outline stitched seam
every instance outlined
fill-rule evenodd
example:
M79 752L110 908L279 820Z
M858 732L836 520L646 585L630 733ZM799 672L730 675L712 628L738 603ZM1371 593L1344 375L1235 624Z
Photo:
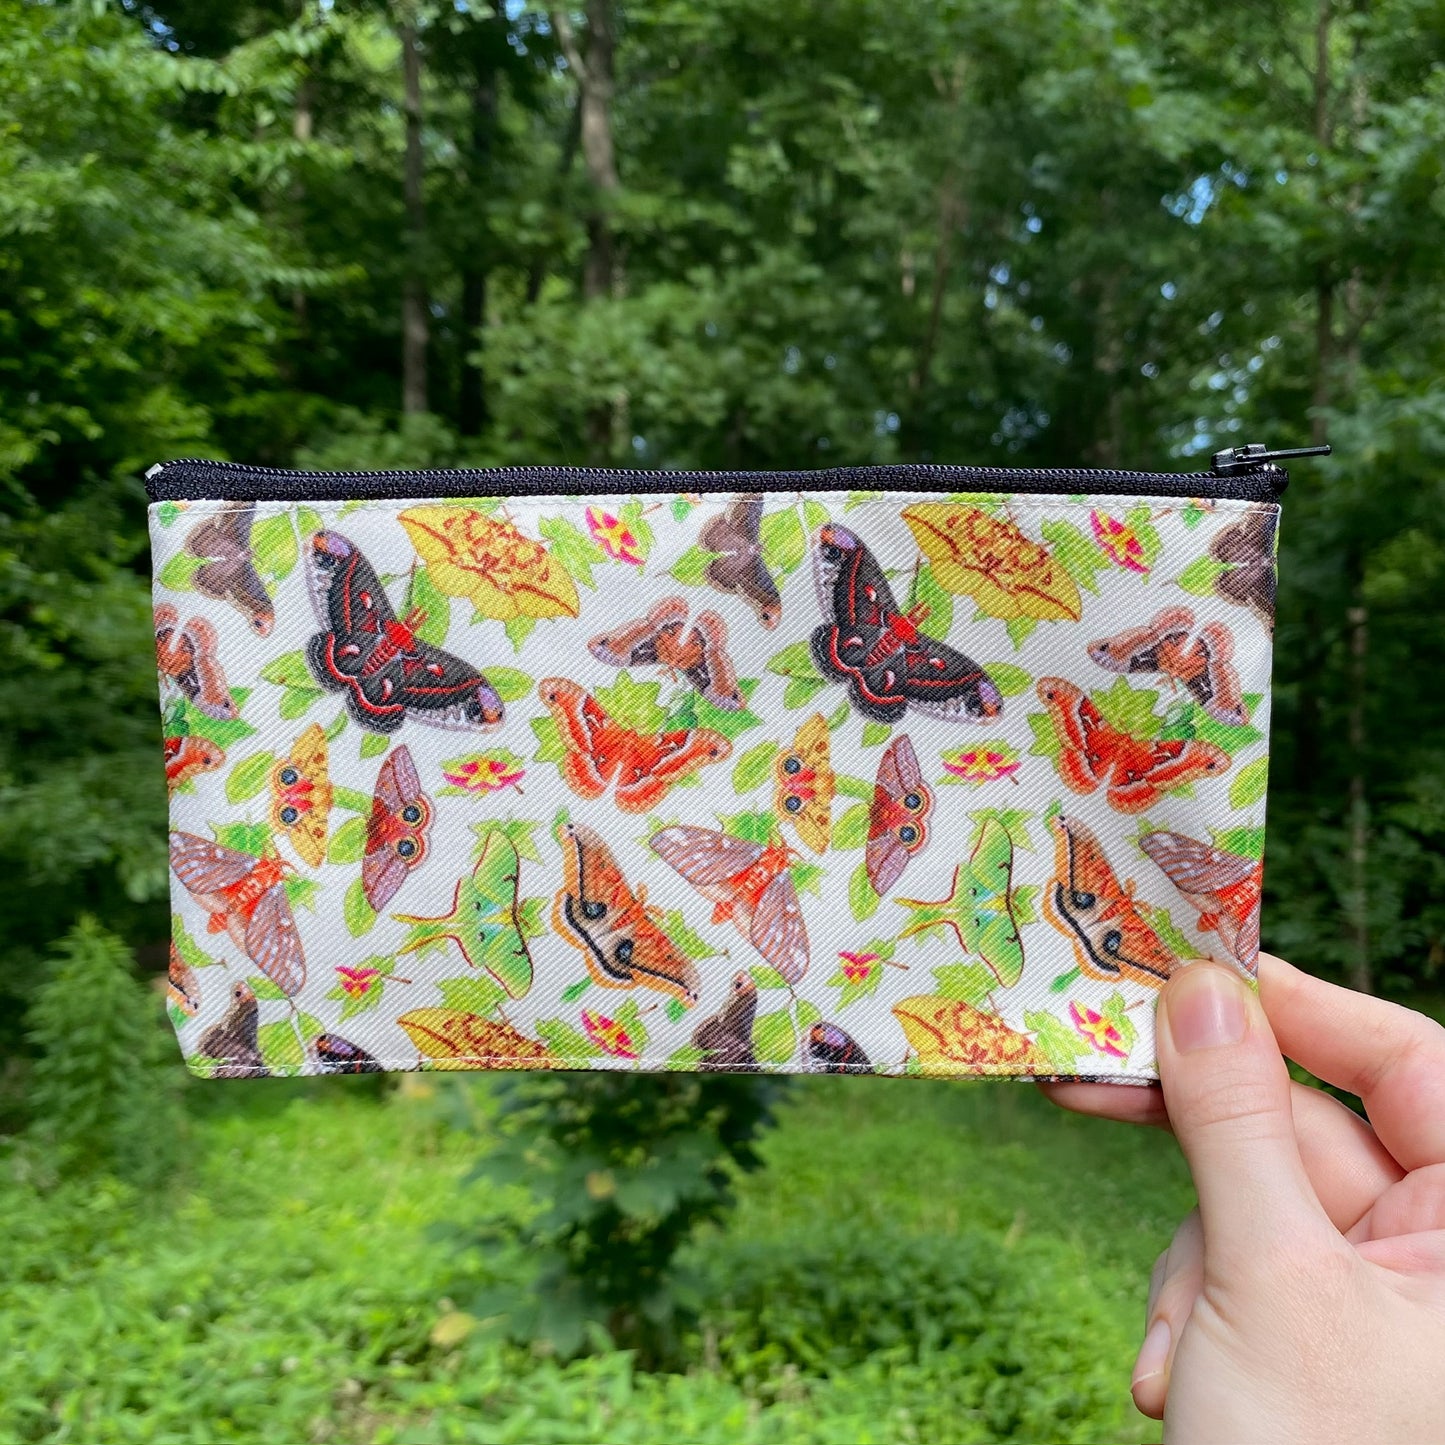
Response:
M303 508L321 513L330 508L350 506L349 516L361 511L400 512L425 505L463 506L474 500L500 501L515 509L559 506L583 509L600 501L665 500L671 493L603 493L583 495L522 496L479 493L469 496L386 498L279 501L268 499L254 502L197 500L188 502L177 521L189 514L217 514L255 507L271 513L296 512ZM922 502L952 502L957 498L1010 496L1007 508L1026 511L1093 510L1101 501L1131 506L1147 505L1170 516L1185 511L1190 499L1114 493L1088 494L1084 502L1069 501L1066 494L1018 496L1002 492L907 492L890 490L867 498L850 509L856 512L875 505ZM789 505L808 500L845 499L858 495L850 490L812 492L766 491L760 494L769 499L787 499ZM1233 515L1264 508L1280 511L1280 503L1214 498L1212 511ZM149 510L178 503L150 502ZM718 493L716 499L719 503L732 493ZM680 528L689 525L686 521L672 524ZM697 505L708 506L710 498Z
M431 1067L425 1065L470 1064L509 1066L512 1072L544 1072L557 1065L593 1070L603 1056L553 1055L546 1059L523 1060L511 1055L499 1056L459 1056L455 1058L418 1060L414 1055L399 1059L374 1058L383 1070L395 1072L447 1072L446 1068ZM964 1067L920 1064L914 1072L922 1076L955 1078L990 1077L1036 1081L1102 1082L1153 1082L1158 1076L1151 1072L1099 1074L1069 1073L1041 1073L1017 1069L1006 1065L983 1065ZM665 1071L687 1073L747 1072L763 1076L787 1076L824 1071L804 1069L781 1069L775 1072L758 1065L751 1066L719 1063L704 1068L688 1065ZM667 1062L654 1055L627 1062L651 1067L643 1071L664 1071ZM328 1070L309 1060L299 1070L311 1074L347 1073L351 1070ZM264 1066L246 1068L248 1077L270 1077L274 1071ZM904 1064L888 1067L880 1077L907 1077ZM230 1060L197 1055L221 1067L234 1066ZM638 1071L622 1067L608 1072L633 1072ZM864 1075L879 1073L875 1068L861 1071ZM276 1070L275 1076L296 1076ZM198 1076L207 1077L200 1070L192 1069ZM281 1066L288 1071L299 1066Z

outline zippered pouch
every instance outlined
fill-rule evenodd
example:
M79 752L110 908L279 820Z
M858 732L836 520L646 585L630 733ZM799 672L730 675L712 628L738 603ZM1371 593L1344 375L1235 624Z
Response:
M169 1004L188 1065L206 1077L425 1069L610 1068L1153 1079L1156 992L1181 959L1210 954L1251 974L1258 950L1280 455L1249 446L1198 474L896 466L809 473L647 473L539 468L449 472L301 473L194 460L158 465L148 474L174 907Z

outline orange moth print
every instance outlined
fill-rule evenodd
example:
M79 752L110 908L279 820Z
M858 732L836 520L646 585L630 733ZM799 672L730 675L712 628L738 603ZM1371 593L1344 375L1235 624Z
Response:
M1104 786L1109 805L1121 812L1136 813L1146 810L1170 789L1228 771L1231 757L1216 745L1200 738L1144 739L1118 729L1106 721L1097 706L1082 689L1059 677L1044 677L1036 688L1053 722L1060 749L1057 764L1060 780L1075 793L1090 794Z
M272 768L269 780L272 799L270 818L272 825L288 838L302 860L312 867L320 866L325 856L329 815L333 800L333 788L330 780L327 739L321 725L313 723L296 739L289 756L278 761Z
M176 607L163 603L154 610L154 630L158 668L163 683L173 686L204 715L219 720L234 720L239 714L219 659L216 630L206 618L192 617L181 625Z
M881 759L869 814L869 828L864 860L869 881L878 897L884 897L898 883L910 859L924 848L928 840L927 821L935 803L932 789L925 783L910 738L905 733L890 742Z
M730 755L732 745L724 735L704 727L665 729L649 737L617 724L585 688L566 679L553 677L542 680L538 692L554 718L566 753L561 765L562 778L579 797L593 799L603 796L615 779L615 803L624 812L645 813L657 805L673 784Z
M1097 835L1078 819L1058 814L1048 823L1055 840L1055 876L1044 891L1044 915L1071 943L1079 969L1089 977L1110 982L1127 981L1158 989L1180 962L1145 919L1134 897L1133 883L1122 884L1109 863Z
M648 908L645 888L629 886L610 849L593 828L560 820L554 834L562 850L563 885L555 896L552 914L553 930L581 952L592 980L603 987L626 989L645 987L666 992L689 1008L697 1002L702 986L696 966L670 941L654 911Z
M185 1017L193 1017L199 1010L201 998L197 976L193 968L183 959L177 946L173 941L170 946L167 979L167 1002Z
M369 906L378 913L389 904L412 871L426 858L434 811L432 800L422 791L419 775L408 747L400 744L384 759L378 774L371 810L366 823L366 840L362 866L362 888Z
M1195 632L1195 615L1189 607L1180 606L1163 609L1145 626L1127 629L1089 644L1088 653L1096 663L1112 672L1127 674L1144 673L1161 674L1181 684L1212 719L1229 726L1242 726L1248 721L1239 675L1233 664L1234 640L1231 630L1222 622L1209 622Z
M170 862L175 875L196 903L209 914L208 930L213 933L226 932L276 986L292 997L301 991L306 975L304 953L284 884L292 867L274 855L258 857L182 831L170 834Z
M168 789L174 791L203 773L219 770L226 762L226 753L217 744L199 736L188 735L184 736L169 736L164 739L165 770Z

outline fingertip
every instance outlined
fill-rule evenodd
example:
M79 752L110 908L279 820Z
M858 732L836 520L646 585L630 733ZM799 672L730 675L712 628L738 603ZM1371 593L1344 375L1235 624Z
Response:
M1171 974L1162 990L1158 1018L1161 1060L1167 1043L1175 1053L1189 1054L1208 1049L1231 1046L1243 1042L1250 1026L1250 1002L1254 995L1238 971L1209 959L1190 960Z
M1131 1383L1130 1391L1136 1409L1143 1415L1154 1420L1162 1420L1167 1396L1167 1380L1162 1374L1153 1376Z
M1168 1320L1161 1317L1156 1319L1147 1332L1138 1354L1130 1381L1130 1391L1136 1407L1142 1414L1155 1419L1162 1418L1167 1389L1168 1369L1172 1345L1172 1331Z
M1310 977L1283 958L1261 951L1257 958L1256 975L1262 990L1282 990L1292 988L1298 981Z

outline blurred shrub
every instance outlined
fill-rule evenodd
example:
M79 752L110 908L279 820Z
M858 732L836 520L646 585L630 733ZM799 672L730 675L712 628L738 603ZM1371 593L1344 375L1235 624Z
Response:
M870 1376L896 1398L901 1378L914 1375L934 1417L921 1439L1058 1439L1061 1424L1105 1415L1118 1398L1121 1359L1080 1350L1080 1336L1102 1340L1114 1331L1110 1312L1089 1272L1058 1238L1013 1239L990 1231L968 1230L952 1237L891 1233L886 1224L821 1220L773 1239L730 1240L712 1253L711 1270L727 1281L725 1296L706 1321L707 1349L719 1367L752 1396L785 1401L802 1380L833 1379L855 1387Z
M773 1167L740 1182L738 1209L682 1254L703 1280L703 1316L682 1342L688 1373L650 1373L621 1351L560 1362L473 1331L440 1339L438 1325L471 1299L441 1286L474 1261L427 1228L459 1215L457 1180L478 1148L472 1135L441 1124L444 1104L484 1125L493 1104L490 1078L453 1091L446 1075L413 1075L380 1107L365 1078L330 1080L312 1096L286 1080L188 1091L196 1110L185 1187L147 1194L102 1176L67 1180L43 1195L0 1174L0 1441L269 1442L425 1442L794 1445L1157 1440L1157 1426L1134 1413L1126 1390L1148 1265L1189 1196L1139 1130L1094 1130L1085 1175L1070 1172L1079 1124L1020 1095L1017 1114L1034 1125L1029 1148L987 1143L973 1124L1000 1112L998 1091L857 1090L860 1105L800 1082L764 1147ZM525 1220L523 1189L489 1191L488 1206ZM1059 1178L1088 1178L1088 1189L1059 1188Z
M534 1277L531 1290L512 1283L487 1291L470 1305L475 1315L502 1319L515 1339L542 1341L564 1358L587 1346L632 1349L645 1367L676 1361L683 1331L696 1312L696 1280L674 1262L678 1251L703 1224L720 1220L731 1202L734 1170L756 1168L758 1134L771 1124L782 1080L670 1073L643 1075L605 1073L519 1076L501 1081L498 1121L505 1143L480 1161L470 1178L497 1185L520 1183L530 1186L540 1207L527 1224L484 1224L481 1237L490 1243L518 1242Z
M46 1183L68 1174L106 1173L141 1184L159 1180L176 1159L182 1119L177 1090L183 1076L173 1065L156 998L136 976L125 943L84 916L56 946L54 969L37 990L28 1015L29 1037L40 1055L30 1088L31 1120L16 1156L37 1182Z

